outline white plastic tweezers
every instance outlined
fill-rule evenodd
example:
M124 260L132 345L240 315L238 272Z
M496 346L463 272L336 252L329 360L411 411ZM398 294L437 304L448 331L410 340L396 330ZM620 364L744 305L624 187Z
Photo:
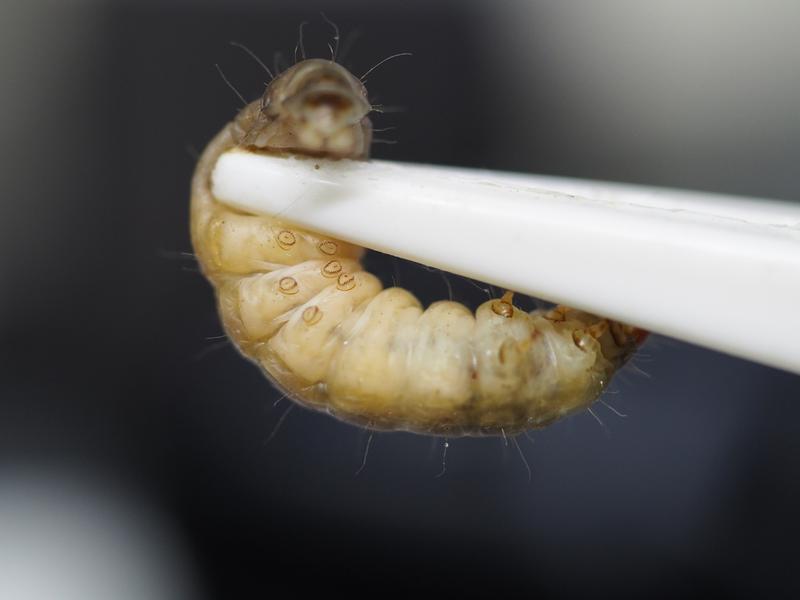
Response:
M219 158L213 176L213 193L221 200L248 211L269 214L343 240L536 297L568 305L754 361L800 373L800 204L571 179L375 161L361 162L268 157L234 150Z

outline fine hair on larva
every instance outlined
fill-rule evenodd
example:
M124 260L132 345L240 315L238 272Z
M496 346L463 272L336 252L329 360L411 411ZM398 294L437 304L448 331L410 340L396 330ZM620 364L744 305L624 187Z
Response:
M260 153L293 160L368 160L372 138L371 107L363 81L334 61L337 49L331 46L331 59L305 58L272 78L261 97L246 105L208 144L198 161L191 185L191 238L201 270L215 289L219 313L227 335L244 356L256 363L285 396L298 403L373 430L402 430L450 438L469 435L512 435L545 426L562 417L588 408L606 388L613 374L630 358L648 334L644 330L564 306L527 312L515 305L511 291L482 303L474 313L453 300L436 301L424 309L412 293L399 287L384 288L378 278L361 267L363 248L298 227L278 216L246 213L214 198L210 179L218 156L229 151ZM302 38L297 46L304 57Z

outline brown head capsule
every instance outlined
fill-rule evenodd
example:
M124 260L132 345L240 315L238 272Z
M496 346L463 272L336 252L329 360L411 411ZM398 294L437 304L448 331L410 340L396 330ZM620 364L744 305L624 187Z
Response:
M296 64L276 77L269 85L261 98L247 105L236 118L234 136L239 145L253 149L295 153L332 158L364 158L368 157L371 138L371 125L367 115L371 110L366 91L361 81L339 64L324 59L308 59Z

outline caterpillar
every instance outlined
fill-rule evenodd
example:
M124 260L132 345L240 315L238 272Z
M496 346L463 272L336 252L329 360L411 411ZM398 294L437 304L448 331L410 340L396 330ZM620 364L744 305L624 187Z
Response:
M216 291L218 310L226 333L243 355L258 364L269 379L295 401L372 430L401 430L446 437L513 434L545 426L562 417L589 407L648 335L644 330L564 306L527 312L514 305L511 291L480 305L474 314L461 303L441 300L424 309L412 293L399 287L384 288L377 277L361 268L362 248L299 228L274 216L250 214L225 205L213 197L211 177L218 156L232 149L311 160L368 159L372 133L366 89L362 82L334 60L306 59L273 78L260 98L248 104L210 142L199 159L191 184L190 234L200 268Z

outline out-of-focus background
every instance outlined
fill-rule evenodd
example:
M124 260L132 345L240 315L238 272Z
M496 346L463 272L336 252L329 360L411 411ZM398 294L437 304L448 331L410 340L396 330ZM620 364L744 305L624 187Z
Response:
M800 79L799 4L793 0L517 1L292 2L288 0L169 1L5 0L0 8L2 112L0 244L0 598L229 598L334 594L520 593L548 597L780 596L798 593L796 540L800 499L800 377L659 337L622 376L594 412L576 416L519 441L532 473L531 480L515 447L496 439L450 440L442 477L442 441L406 434L375 434L360 474L368 434L323 415L296 409L275 429L287 406L258 372L221 339L210 288L195 269L187 232L188 184L196 153L236 111L240 103L214 70L215 62L248 99L260 93L267 75L229 40L244 43L271 65L276 51L292 62L299 22L308 19L305 40L309 55L326 56L330 30L318 14L323 11L341 27L348 65L358 74L394 52L414 52L385 64L368 77L373 100L403 110L376 116L376 127L396 126L373 153L380 158L565 175L789 199L800 199ZM446 294L440 274L403 264L399 282L429 300ZM768 297L741 319L757 322L770 309ZM470 286L456 282L456 293L468 297Z

